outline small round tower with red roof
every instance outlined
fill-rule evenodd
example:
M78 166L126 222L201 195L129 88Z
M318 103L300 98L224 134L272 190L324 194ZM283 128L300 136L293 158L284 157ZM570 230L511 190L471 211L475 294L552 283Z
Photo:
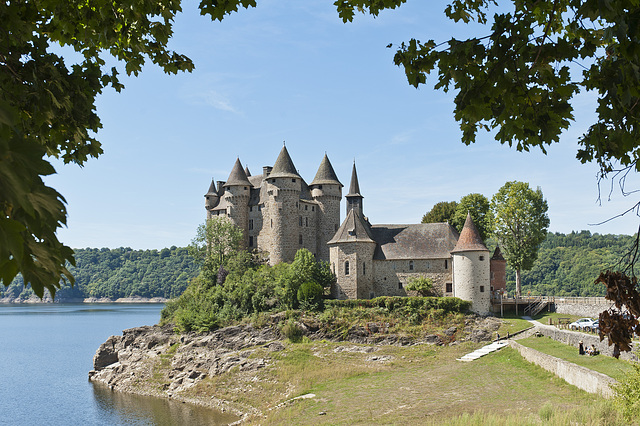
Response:
M456 245L451 253L453 258L453 268L454 296L464 300L472 302L471 310L482 315L489 314L491 310L490 293L490 253L483 241L469 213Z

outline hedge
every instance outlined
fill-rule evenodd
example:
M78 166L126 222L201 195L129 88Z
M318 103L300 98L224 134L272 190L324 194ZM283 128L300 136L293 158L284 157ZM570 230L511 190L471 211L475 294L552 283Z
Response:
M351 308L385 308L391 311L405 308L431 310L432 309L441 309L447 312L467 312L471 307L471 302L462 300L454 297L426 297L383 296L371 299L326 300L324 305L328 308L336 307Z

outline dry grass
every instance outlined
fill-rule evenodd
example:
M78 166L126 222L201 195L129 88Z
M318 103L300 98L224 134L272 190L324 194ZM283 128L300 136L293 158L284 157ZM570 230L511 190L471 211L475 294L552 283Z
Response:
M514 350L507 348L470 363L463 363L455 360L482 345L469 343L446 347L419 346L409 347L386 346L373 353L334 351L339 346L358 347L350 343L306 342L288 345L284 351L271 353L258 347L252 356L269 358L269 367L248 374L235 370L202 382L190 391L200 396L211 395L231 401L240 406L255 407L264 414L250 419L257 424L441 424L541 424L568 424L588 414L595 422L577 424L617 424L616 415L595 396L581 391L538 367L528 363ZM295 400L290 399L308 393L316 394L314 398Z

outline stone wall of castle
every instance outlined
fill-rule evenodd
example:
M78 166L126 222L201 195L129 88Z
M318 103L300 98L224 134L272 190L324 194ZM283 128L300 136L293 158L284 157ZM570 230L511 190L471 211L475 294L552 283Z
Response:
M394 260L373 260L374 272L374 290L375 296L406 296L407 292L405 289L410 280L422 276L433 279L434 287L439 290L441 295L451 295L451 293L446 293L446 284L452 282L451 263L449 259L419 259L413 260L398 259Z
M332 289L332 296L338 299L366 299L371 298L373 291L372 285L375 274L371 260L375 249L375 243L367 242L351 242L353 243L342 244L340 248L334 246L330 248L331 258L332 263L331 266L332 270L336 275L338 283Z
M341 186L337 185L323 184L325 185L314 186L311 192L312 197L317 203L317 207L318 211L316 225L316 245L317 249L316 254L317 259L329 262L329 248L327 243L335 234L340 224L340 204L342 196Z

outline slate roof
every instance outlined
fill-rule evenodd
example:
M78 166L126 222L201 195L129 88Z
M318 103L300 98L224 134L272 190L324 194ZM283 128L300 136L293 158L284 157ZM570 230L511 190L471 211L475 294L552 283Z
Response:
M209 188L207 194L206 192L205 196L218 195L217 192L215 181L213 178Z
M337 184L343 186L338 179L336 174L326 154L325 153L317 172L311 184L312 185L333 184Z
M358 196L363 197L360 193L359 183L358 181L355 163L354 161L349 191L349 193L345 196Z
M455 247L458 239L458 233L449 223L429 223L425 224L397 225L375 225L370 229L374 239L378 244L374 253L374 260L411 259L436 259L449 258L451 250Z
M242 185L251 186L251 184L247 177L247 176L241 165L239 158L238 158L235 163L229 177L226 182L223 186L226 187L231 186Z
M499 246L497 246L491 258L491 260L505 261L505 260L502 254Z
M297 172L292 160L285 146L284 145L269 175L269 178L284 177L301 178Z
M354 210L350 210L342 224L334 236L327 244L350 242L369 242L374 243L376 242L371 232L371 226L365 218L364 218Z
M459 237L458 242L451 253L469 251L489 251L485 245L469 213L468 214L465 223Z
M247 177L250 177L251 175L250 170L249 172L248 166L245 166L244 171Z

